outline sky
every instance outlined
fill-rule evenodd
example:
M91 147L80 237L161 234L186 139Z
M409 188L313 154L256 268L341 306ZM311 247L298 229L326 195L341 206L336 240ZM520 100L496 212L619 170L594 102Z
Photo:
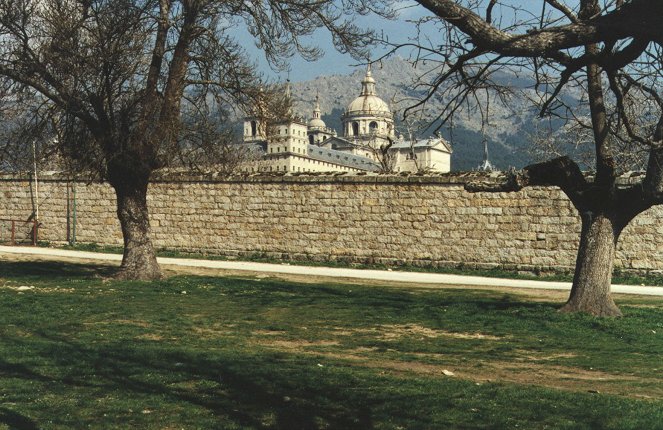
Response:
M313 63L296 56L290 59L290 72L276 72L271 69L259 49L255 47L255 42L245 29L237 28L235 35L243 47L258 65L260 71L270 78L276 80L284 81L289 78L293 82L310 80L320 75L346 74L351 73L359 63L349 55L339 53L334 47L330 35L325 31L318 31L311 37L310 42L324 51L324 55ZM421 17L428 13L424 8L411 1L404 1L399 3L399 18L393 21L373 16L362 16L357 18L357 23L362 26L370 27L389 35L391 41L395 41L396 34L399 41L406 41L408 37L414 36L415 28L413 24L407 21ZM372 60L386 51L376 49Z
M276 72L271 69L246 29L236 28L236 36L241 44L256 63L260 71L269 79L284 82L287 78L294 82L310 80L322 75L348 74L355 70L359 62L348 55L340 54L334 47L327 31L318 31L311 38L311 43L323 49L325 53L321 58L314 62L309 62L297 56L290 59L290 72ZM358 17L356 23L382 31L389 36L391 42L405 42L415 36L415 27L413 23L408 21L431 15L426 9L411 0L407 0L398 2L399 17L392 21L373 16ZM540 2L528 0L515 0L510 2L517 6L527 8L535 7L540 8ZM372 58L373 60L383 54L385 50L376 49ZM427 35L434 39L441 36L431 30ZM408 55L404 52L403 57Z

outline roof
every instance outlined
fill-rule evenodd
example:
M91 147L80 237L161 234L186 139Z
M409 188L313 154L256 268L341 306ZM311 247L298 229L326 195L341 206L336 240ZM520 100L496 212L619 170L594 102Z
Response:
M308 144L308 156L312 159L341 165L354 168L371 171L375 171L379 169L379 167L372 159L365 157L341 151L321 147Z
M351 147L360 146L346 138L344 138L337 136L333 136L322 142L326 145L334 145L334 143L340 143L342 146L347 147Z
M429 148L443 151L451 153L452 151L450 144L446 140L442 138L430 138L426 139L422 139L416 140L413 145L408 141L398 141L391 147L394 149L411 149L409 148L420 149Z

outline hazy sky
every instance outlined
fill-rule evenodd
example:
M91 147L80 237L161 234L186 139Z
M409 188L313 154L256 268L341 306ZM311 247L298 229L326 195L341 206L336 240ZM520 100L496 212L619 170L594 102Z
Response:
M322 58L314 62L308 62L297 56L293 57L290 62L291 66L289 78L292 82L309 80L321 75L344 74L351 73L358 62L348 55L342 55L336 51L327 32L319 31L313 35L311 42L325 50L325 54ZM357 23L382 31L389 36L391 42L405 42L415 34L415 27L410 21L430 14L427 10L412 1L407 0L399 3L399 19L392 21L386 20L375 17L359 17ZM240 42L257 63L259 68L264 74L273 79L284 81L288 78L288 72L277 73L271 70L261 53L256 47L253 40L246 30L238 29L237 36ZM535 7L540 8L540 1L516 0L510 3L523 7ZM429 37L435 38L440 36L430 31ZM385 51L376 51L373 60ZM404 51L403 56L408 55Z
M314 62L309 62L298 56L291 58L290 62L291 66L290 77L291 81L299 81L308 80L320 75L343 74L351 72L357 63L351 56L340 54L334 47L328 31L319 30L311 38L311 43L323 49L326 55ZM424 16L427 12L424 8L412 2L402 2L399 8L399 19L392 21L373 16L362 16L357 19L357 24L375 29L389 35L390 40L394 40L397 34L399 40L405 41L409 37L414 36L415 26L407 20ZM261 71L271 78L285 80L288 76L287 72L276 73L270 69L263 55L255 46L255 42L245 29L237 29L237 36L243 46L258 64ZM377 57L382 51L376 52L373 58Z

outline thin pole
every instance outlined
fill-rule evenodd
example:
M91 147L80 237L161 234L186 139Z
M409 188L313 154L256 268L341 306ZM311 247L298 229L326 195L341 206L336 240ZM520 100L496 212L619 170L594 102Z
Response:
M67 181L66 188L66 239L69 244L71 244L71 202L70 187L70 183L71 182Z
M77 213L76 190L76 182L75 179L72 183L73 205L73 215L72 226L71 245L75 245L76 243L76 233L77 217Z
M39 221L39 199L38 176L37 166L36 147L36 142L34 139L32 143L33 155L34 176L35 180L35 200L36 204L35 213L35 221Z

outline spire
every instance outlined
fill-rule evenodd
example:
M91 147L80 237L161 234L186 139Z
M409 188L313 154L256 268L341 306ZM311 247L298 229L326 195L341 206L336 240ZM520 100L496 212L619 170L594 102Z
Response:
M496 170L495 168L489 160L488 147L488 142L486 138L484 137L483 141L484 149L483 162L478 166L477 170L481 171L490 172Z
M285 91L285 95L284 93L285 98L285 102L287 107L287 114L291 119L293 116L293 107L290 82L289 73L288 74L288 79L286 80Z
M372 95L376 95L375 86L375 80L372 76L371 68L371 64L369 62L367 69L366 75L362 82L362 89L361 96Z
M315 106L313 112L313 118L316 119L320 119L321 115L321 112L319 100L319 90L317 90L316 93Z
M320 102L319 91L316 91L315 106L314 106L312 118L309 120L308 124L309 130L326 130L326 123L322 120L321 115Z

